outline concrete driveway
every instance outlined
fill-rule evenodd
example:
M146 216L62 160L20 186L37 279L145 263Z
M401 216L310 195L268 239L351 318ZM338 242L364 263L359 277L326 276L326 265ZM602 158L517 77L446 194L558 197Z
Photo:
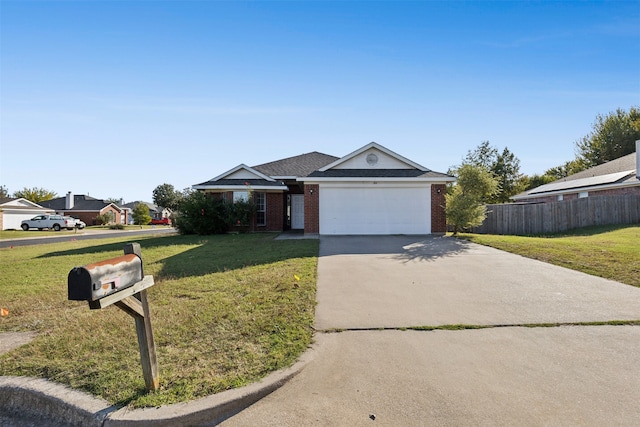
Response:
M226 426L256 425L291 426L308 425L341 426L401 425L406 426L511 425L639 425L640 413L636 395L640 389L640 326L591 326L583 323L640 319L640 289L447 237L321 237L318 271L315 358L299 376L266 398L222 424ZM423 331L403 330L408 327L451 325L494 326L486 329ZM545 328L551 323L575 324Z

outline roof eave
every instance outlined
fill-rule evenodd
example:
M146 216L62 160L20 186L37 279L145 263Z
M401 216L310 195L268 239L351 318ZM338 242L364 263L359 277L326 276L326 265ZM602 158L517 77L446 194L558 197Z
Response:
M457 178L451 177L302 177L297 179L298 182L314 183L317 182L355 182L359 181L394 182L455 182Z
M568 189L559 190L547 192L522 195L516 195L511 197L512 200L524 200L552 196L570 194L588 191L599 191L627 187L640 186L640 180L634 181L620 183L585 187L576 187Z
M237 186L229 185L195 185L191 187L196 190L217 190L236 191L240 190L243 191L247 191L247 185L235 185ZM289 188L286 186L267 186L253 185L249 188L253 191L254 190L266 191L270 190L287 191Z

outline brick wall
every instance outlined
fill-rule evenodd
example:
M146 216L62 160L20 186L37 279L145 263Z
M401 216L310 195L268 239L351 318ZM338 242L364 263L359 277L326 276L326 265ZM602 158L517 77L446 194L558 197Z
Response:
M442 234L446 232L446 219L445 204L446 184L433 184L431 187L431 234Z
M304 234L319 234L319 185L315 184L305 184L304 189Z
M257 231L282 231L284 223L284 193L266 193L266 225L257 227Z

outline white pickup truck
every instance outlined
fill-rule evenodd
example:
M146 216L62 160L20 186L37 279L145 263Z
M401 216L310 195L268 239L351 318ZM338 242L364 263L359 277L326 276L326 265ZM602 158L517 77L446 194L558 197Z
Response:
M59 232L63 228L71 230L77 227L79 228L83 228L84 224L83 222L70 217L64 217L61 215L39 215L28 220L23 220L21 223L21 227L25 232L32 228L40 230L45 229L52 229Z

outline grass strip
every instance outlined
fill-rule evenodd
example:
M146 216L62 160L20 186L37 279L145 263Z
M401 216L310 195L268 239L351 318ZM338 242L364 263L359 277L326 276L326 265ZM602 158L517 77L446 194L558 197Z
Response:
M640 326L640 320L612 320L608 321L570 322L533 323L499 324L482 325L466 324L429 325L402 327L378 327L356 328L333 328L321 330L315 332L331 334L332 333L352 332L375 331L429 331L446 330L450 331L461 330L488 329L497 328L513 328L517 327L536 328L548 328L570 326Z
M181 236L127 237L0 249L0 306L8 310L10 315L0 317L0 331L30 331L39 334L31 343L0 356L0 374L40 377L65 384L103 398L114 404L135 407L155 406L187 401L254 382L274 371L292 364L311 342L315 303L318 240L274 240L275 234L242 234L217 236ZM141 243L145 274L154 276L155 284L148 292L160 374L161 390L151 393L145 391L133 318L113 306L100 310L88 310L87 302L67 301L67 274L74 267L121 255L124 244L132 241Z
M619 225L611 226L590 227L569 231L564 233L541 236L518 236L492 235L461 233L459 237L473 242L586 273L624 283L633 286L640 287L640 225Z

